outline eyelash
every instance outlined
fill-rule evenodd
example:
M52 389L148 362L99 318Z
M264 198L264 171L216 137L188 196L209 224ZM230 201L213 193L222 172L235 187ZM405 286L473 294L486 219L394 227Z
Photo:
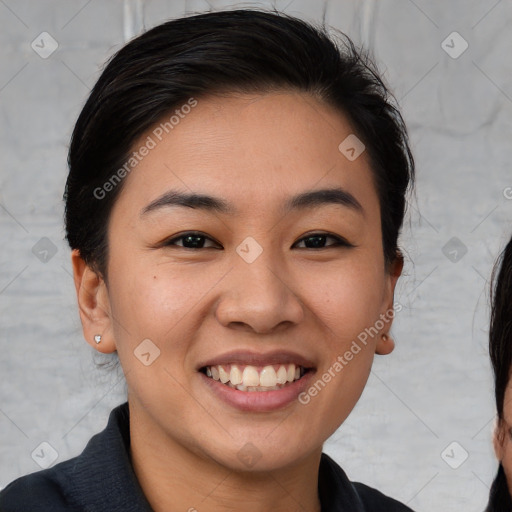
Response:
M323 247L315 248L318 250L337 247L354 247L354 246L341 237L329 233L321 232L313 232L299 239L294 245L307 239L318 237L322 237L334 239L336 243ZM215 248L213 247L203 247L195 248L180 246L175 244L176 240L181 240L189 236L201 237L215 242L215 241L201 232L191 231L163 242L162 246L174 246L189 250L193 250ZM314 248L300 247L303 249L316 249Z

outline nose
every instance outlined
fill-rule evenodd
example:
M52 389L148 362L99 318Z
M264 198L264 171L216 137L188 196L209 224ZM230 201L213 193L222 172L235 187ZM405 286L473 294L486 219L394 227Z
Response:
M287 273L272 267L270 258L264 257L265 250L259 258L251 263L247 263L242 260L238 261L223 281L223 287L217 304L216 317L219 322L226 327L255 332L260 334L273 332L301 322L304 316L303 304L294 291L294 285Z

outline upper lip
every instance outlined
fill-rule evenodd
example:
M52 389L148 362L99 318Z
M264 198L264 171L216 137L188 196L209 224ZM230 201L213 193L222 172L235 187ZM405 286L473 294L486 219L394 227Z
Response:
M204 361L197 366L198 370L205 367L226 364L241 364L255 366L282 364L293 364L307 368L315 368L315 364L309 359L295 352L279 350L262 353L251 351L244 351L238 350L225 353Z

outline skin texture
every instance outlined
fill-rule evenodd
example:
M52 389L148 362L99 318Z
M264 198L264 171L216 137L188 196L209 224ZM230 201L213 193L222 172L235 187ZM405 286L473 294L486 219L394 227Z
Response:
M495 428L493 441L495 454L497 458L502 464L507 480L507 485L510 493L512 496L512 382L509 381L504 397L503 413L503 417L497 424Z
M399 259L388 269L384 263L379 203L366 153L350 162L337 147L353 131L344 116L306 94L277 92L267 94L198 98L198 104L125 178L124 188L114 206L108 228L109 246L108 285L82 261L77 250L71 255L85 340L102 353L117 350L127 380L133 465L144 492L155 511L210 510L236 510L243 501L245 511L321 510L317 494L317 480L322 444L349 415L366 385L375 353L389 354L395 346L388 334L391 321L305 406L296 400L282 409L269 412L243 412L221 401L204 382L197 370L198 363L235 349L256 351L291 350L312 360L320 377L367 327L392 308L394 288L403 266ZM141 209L170 189L218 196L235 205L238 213L229 215L180 207L165 207L141 216ZM283 215L281 209L287 197L303 192L339 186L352 194L363 207L363 212L332 203ZM186 249L181 238L171 247L160 243L192 230L206 234L205 249ZM353 247L333 245L336 240L327 238L322 249L307 247L301 238L315 232L329 232L347 240ZM160 349L160 356L147 367L134 354L134 349L147 337ZM264 250L254 262L248 264L235 250L250 235ZM236 454L250 441L262 456L250 469ZM102 333L102 343L95 345L94 334Z

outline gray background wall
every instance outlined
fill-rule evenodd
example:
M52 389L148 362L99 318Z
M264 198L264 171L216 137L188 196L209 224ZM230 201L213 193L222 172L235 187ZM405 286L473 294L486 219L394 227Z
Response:
M512 4L509 0L449 1L395 0L367 1L345 0L281 0L273 4L281 10L311 20L323 20L370 47L401 104L410 132L418 168L417 199L412 200L402 242L408 258L396 297L404 307L395 322L396 351L390 356L377 358L367 388L351 416L325 445L325 451L336 459L352 479L362 481L400 499L417 511L482 511L496 467L490 439L494 413L491 375L486 348L488 324L488 282L492 265L512 231L512 99ZM134 35L169 18L190 12L257 4L216 1L56 0L0 0L0 230L2 238L0 257L0 488L18 476L41 469L34 454L45 441L57 451L56 463L79 454L90 437L104 427L111 409L126 399L122 374L96 369L97 355L83 340L71 275L70 253L63 240L61 199L66 175L66 151L72 127L104 60Z

